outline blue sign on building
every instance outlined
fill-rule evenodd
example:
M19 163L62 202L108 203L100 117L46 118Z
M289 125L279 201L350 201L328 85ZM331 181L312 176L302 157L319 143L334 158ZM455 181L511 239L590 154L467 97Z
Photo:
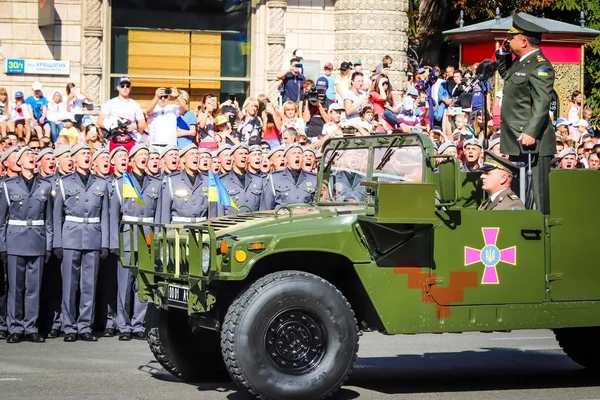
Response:
M7 59L5 60L6 66L6 73L19 73L23 74L25 71L25 60L23 59Z

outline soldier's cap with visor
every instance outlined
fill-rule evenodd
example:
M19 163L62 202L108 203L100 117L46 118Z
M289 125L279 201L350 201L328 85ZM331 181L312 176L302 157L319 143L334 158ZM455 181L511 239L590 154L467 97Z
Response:
M232 149L230 145L227 144L220 147L216 150L216 156L218 157L223 151L230 150Z
M216 158L218 157L217 154L217 150L213 150L209 153L211 153L212 158Z
M23 154L28 151L34 152L33 151L30 147L26 146L24 146L18 150L15 156L15 162L18 163Z
M244 149L248 151L250 151L249 150L248 146L244 143L241 142L231 147L231 155L233 155L236 151Z
M211 156L212 158L212 152L207 148L203 147L199 147L198 149L200 154L206 154Z
M317 153L314 148L310 147L303 147L303 153L306 152L310 152L314 154L316 158Z
M129 153L129 157L130 159L134 157L136 153L142 150L148 150L149 152L149 149L147 145L143 143L139 143L134 146L131 149Z
M481 148L483 148L483 147L480 141L476 138L472 138L467 140L463 142L463 148L465 148L468 146L477 146Z
M276 153L280 151L283 152L285 149L284 145L280 145L280 146L273 148L269 151L268 156L269 159Z
M178 151L179 151L178 147L176 145L172 144L165 146L161 149L160 158L163 158L168 152L173 150Z
M188 152L191 150L195 149L199 149L198 148L196 144L192 143L186 146L179 151L179 156L182 157Z
M78 152L82 150L90 150L90 148L86 143L82 143L76 145L71 148L71 155L73 155L73 156Z
M14 146L16 147L12 147L4 151L0 156L0 161L2 162L6 161L11 154L19 150L18 147Z
M446 141L440 145L438 150L438 154L443 154L444 151L451 147L457 148L455 147L457 147L455 143L451 141Z
M297 148L301 150L301 151L303 150L302 146L298 143L290 143L284 150L284 158L288 152L289 151L292 149Z
M101 147L94 152L92 156L92 162L94 162L100 155L105 154L109 154L108 150L104 147Z
M483 165L480 169L481 171L486 172L496 169L499 169L508 173L512 176L516 176L519 171L519 167L507 159L500 157L493 153L486 151Z
M566 147L558 154L557 158L560 160L569 155L573 155L573 156L577 157L577 152L575 148L570 147Z
M65 145L57 147L54 151L54 154L57 158L67 153L70 153L71 151L71 150L70 146L66 145Z
M253 145L249 147L249 153L258 152L262 153L262 149L260 145Z
M119 152L122 151L128 154L129 154L126 148L122 146L118 146L120 147L115 147L110 153L109 159L112 160L115 155Z
M521 12L513 14L512 19L512 27L506 32L513 35L520 34L540 40L542 39L542 34L549 32L546 28L539 26L535 20L537 18L532 16Z
M52 148L48 147L44 148L37 154L37 156L36 160L39 161L46 155L50 154L54 155Z
M496 139L491 140L488 145L488 150L490 151L496 146L500 144L500 138L496 138Z
M149 155L156 154L160 156L160 149L156 146L154 146L150 145L148 151L149 149Z

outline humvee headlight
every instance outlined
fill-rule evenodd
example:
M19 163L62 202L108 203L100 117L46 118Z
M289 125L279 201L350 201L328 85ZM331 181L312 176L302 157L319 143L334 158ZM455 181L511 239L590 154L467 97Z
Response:
M202 250L202 270L204 274L208 273L208 272L210 268L210 247L206 244L204 244Z
M240 250L235 253L235 259L240 263L241 263L245 262L247 258L247 254L245 251L241 250Z

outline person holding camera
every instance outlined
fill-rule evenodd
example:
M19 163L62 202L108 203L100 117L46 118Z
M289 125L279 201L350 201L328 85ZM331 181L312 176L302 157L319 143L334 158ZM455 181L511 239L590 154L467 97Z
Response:
M327 110L332 102L326 96L326 92L328 88L328 82L326 78L320 77L317 81L315 87L311 88L306 94L306 98L303 103L303 118L306 123L306 133L310 142L316 141L321 134L325 123L330 122L330 117L327 112Z
M302 73L303 66L300 62L301 58L295 57L290 60L290 69L281 71L276 78L281 80L283 88L282 99L282 103L290 100L296 103L300 100L301 89L306 79Z
M180 115L184 115L187 110L187 104L176 87L168 89L164 88L158 88L152 101L146 106L146 112L150 122L149 126L150 134L150 143L154 146L158 146L163 147L167 145L177 145L177 119ZM178 104L169 104L169 98L175 99Z

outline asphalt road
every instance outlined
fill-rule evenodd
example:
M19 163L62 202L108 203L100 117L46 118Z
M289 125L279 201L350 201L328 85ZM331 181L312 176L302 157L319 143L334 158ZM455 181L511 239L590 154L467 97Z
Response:
M512 333L423 335L417 336L385 336L377 334L366 334L361 338L359 358L351 379L334 399L476 399L579 400L600 399L600 375L583 369L569 360L562 352L549 331L521 331ZM60 339L49 340L46 344L21 343L15 346L0 342L0 400L51 399L104 400L119 399L162 399L243 400L251 398L238 391L231 382L208 384L200 386L182 383L165 372L153 358L145 342L136 341L121 343L114 339L102 339L96 343L65 343Z

